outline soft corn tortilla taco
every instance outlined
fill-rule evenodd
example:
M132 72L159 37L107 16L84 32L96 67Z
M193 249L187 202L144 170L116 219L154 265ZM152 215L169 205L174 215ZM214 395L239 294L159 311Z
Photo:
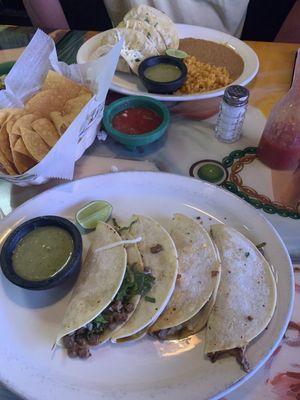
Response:
M144 285L140 284L140 280L145 278L143 271L144 270L142 258L138 248L137 244L126 244L127 262L127 268L124 280L118 293L117 294L115 304L115 308L120 306L122 302L122 297L125 290L128 298L129 291L131 295L129 300L129 297L126 307L126 319L117 323L115 328L112 333L111 329L106 331L106 333L102 336L102 340L108 339L122 328L130 318L134 312L141 298L141 290ZM119 234L124 241L135 239L129 234L128 230L124 229ZM136 288L132 290L131 289L133 285L136 285ZM153 280L150 278L151 282Z
M211 356L213 361L225 351L237 350L236 354L245 371L250 368L244 356L244 351L247 345L263 331L269 323L275 310L277 293L275 280L269 264L254 244L236 230L226 225L217 224L212 226L212 235L220 254L222 269L220 284L215 305L210 315L207 325L205 352Z
M206 325L210 314L215 303L218 288L217 284L209 300L197 314L187 321L181 324L167 329L152 333L148 332L152 336L158 337L161 340L178 340L185 339L200 332Z
M109 248L105 250L97 251L101 247L122 241L120 236L110 225L103 223L99 223L93 236L93 241L90 247L81 270L63 319L61 329L57 337L57 343L62 345L64 336L72 334L92 321L102 313L112 301L120 288L126 271L127 259L127 255L124 245L117 246L113 248Z
M201 330L206 321L208 316L208 312L212 307L218 287L220 279L220 263L218 254L212 241L207 231L203 228L199 222L187 216L180 214L175 214L171 222L171 227L170 234L175 244L178 254L178 258L179 266L175 289L169 303L163 312L154 324L150 327L149 332L156 335L162 339L167 339L177 337L183 337L183 334L188 336L194 333L197 329ZM203 310L206 305L205 313Z
M84 247L84 263L65 315L62 329L58 336L57 343L62 344L67 348L69 357L87 358L91 355L88 347L103 343L110 339L114 333L122 327L134 312L143 294L150 290L156 278L143 272L143 261L135 242L143 239L141 237L133 239L127 229L120 230L120 236L111 225L99 223ZM89 242L89 250L85 251Z
M143 336L141 332L155 321L167 305L174 290L178 269L177 250L171 237L165 229L156 221L149 217L138 215L132 218L137 221L131 225L129 232L133 237L143 237L142 241L137 244L142 257L144 265L144 272L152 275L155 279L154 284L147 294L147 296L143 296L137 306L136 310L126 324L112 336L111 340L117 343L120 339L133 340Z

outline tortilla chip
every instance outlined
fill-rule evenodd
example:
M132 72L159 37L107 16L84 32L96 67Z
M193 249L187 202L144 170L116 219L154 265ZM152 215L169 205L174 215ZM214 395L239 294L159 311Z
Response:
M7 131L6 122L9 116L9 111L4 111L6 112L1 113L0 120L0 148L2 152L5 156L10 162L13 162L12 152L10 147L9 136Z
M9 135L12 131L12 128L16 120L17 116L16 116L9 118L9 119L6 123L6 128Z
M25 172L31 168L36 164L36 161L26 156L25 155L13 150L14 163L17 170L18 170L19 174L21 174Z
M77 97L83 89L86 92L88 92L88 89L69 79L53 71L49 71L45 81L42 89L54 89L60 91L64 90L63 91L68 94L68 98L70 98Z
M93 93L87 88L83 86L80 88L79 94L78 92L78 96L80 96L84 94L91 94L92 97L93 95Z
M23 109L9 109L9 116L8 114L5 124L6 122L6 129L8 133L10 132L13 125L17 118L18 118L24 114L24 113Z
M7 159L1 150L0 151L0 161L2 168L3 166L4 171L10 175L16 175L17 173L17 172L14 167L12 163Z
M43 159L50 149L40 136L33 130L21 127L20 129L21 129L22 138L26 147L28 151L31 155L36 161L40 161Z
M16 147L20 149L20 145L22 148L22 143L19 142L21 141L23 142L22 138L17 134L14 134L11 130L9 133L10 146L12 151L13 160L16 170L19 172L15 172L15 174L17 173L21 174L25 172L29 169L36 164L36 161L31 157L29 152L27 151L28 156L17 151Z
M82 109L88 102L91 98L93 96L89 93L86 93L79 96L71 99L66 102L64 108L64 113L67 114L71 114L75 117L79 114Z
M25 106L25 110L30 113L37 113L44 117L49 117L50 113L58 110L62 110L65 103L69 98L68 93L63 90L53 89L49 89L45 90L41 90L36 94L27 102Z
M56 128L56 129L61 136L67 129L72 122L74 118L74 116L67 114L69 115L62 115L62 113L57 111L55 111L50 113L50 117Z
M60 137L55 127L51 121L49 119L45 118L40 118L42 119L38 119L32 123L32 127L40 136L46 143L48 146L53 147Z
M8 119L10 115L9 109L10 111L10 109L5 108L0 110L0 126L2 126Z
M17 140L14 145L13 150L26 156L30 158L32 158L30 153L28 151L26 147L22 138L23 137L18 137Z
M13 146L16 140L15 139L11 142L10 134L12 127L15 123L16 119L23 115L24 111L22 109L13 108L9 109L3 109L1 115L3 123L0 129L0 148L2 152L6 159L10 162L13 167L13 171L7 166L5 169L12 174L16 174L15 167L16 169L15 162L12 146Z
M11 127L10 130L13 134L17 135L21 135L21 131L20 128L23 127L29 129L31 129L31 126L32 122L39 118L39 115L31 114L26 113L28 114L17 116L14 119L14 123Z
M2 118L5 116L5 119L3 119L1 119L1 122L4 122L4 120L7 122L10 119L16 116L20 115L24 112L23 109L17 108L7 108L0 110L0 118Z
M13 120L19 115L23 115L22 114L23 111L21 109L13 108L6 108L8 109L4 109L0 110L2 111L0 115L0 148L2 152L5 156L7 160L13 163L13 158L10 143L9 136L7 128L8 121Z

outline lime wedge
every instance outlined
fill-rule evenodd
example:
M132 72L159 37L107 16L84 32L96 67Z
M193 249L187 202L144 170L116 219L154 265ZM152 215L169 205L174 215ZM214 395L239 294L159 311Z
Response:
M106 201L100 200L96 200L98 201L93 201L85 205L84 207L77 211L75 218L77 223L84 229L95 229L99 221L106 222L110 217L112 210L112 205Z
M177 49L174 49L170 48L166 50L166 54L169 56L181 59L187 58L186 57L189 55L185 52Z

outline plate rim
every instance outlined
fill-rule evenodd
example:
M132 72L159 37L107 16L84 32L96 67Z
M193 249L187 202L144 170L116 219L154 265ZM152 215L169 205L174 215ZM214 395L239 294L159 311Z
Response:
M227 196L237 200L250 210L250 209L256 213L269 228L280 243L285 255L289 269L290 281L290 288L288 310L284 323L280 330L277 338L264 356L249 373L247 373L227 388L209 398L209 400L217 400L233 391L249 380L258 372L271 356L278 346L282 339L287 328L292 315L294 303L295 293L294 288L295 280L293 272L293 266L287 249L281 237L274 226L272 224L261 212L237 196L221 187L215 185L205 181L199 180L195 178L167 172L143 171L121 171L116 173L112 172L102 174L98 174L78 179L60 184L47 189L29 199L13 210L5 217L0 222L0 232L3 223L17 210L21 210L24 208L34 200L44 196L49 192L61 187L71 186L81 181L87 181L96 179L103 176L107 176L116 175L120 176L141 175L155 176L159 175L163 175L171 179L173 178L186 181L192 181L195 183L205 186L214 190L221 191ZM24 397L24 393L18 391L18 389L4 381L0 370L0 383L6 388L13 393L25 400L36 400L36 397Z

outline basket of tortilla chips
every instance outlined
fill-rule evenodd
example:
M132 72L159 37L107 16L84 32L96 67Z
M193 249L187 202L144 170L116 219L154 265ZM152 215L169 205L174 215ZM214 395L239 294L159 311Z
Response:
M39 29L34 37L4 81L6 88L0 92L0 179L4 179L20 185L37 184L44 182L50 178L72 179L74 171L74 163L94 141L102 116L105 99L118 60L120 49L119 44L107 55L94 62L79 66L75 64L70 66L58 61L53 40Z

